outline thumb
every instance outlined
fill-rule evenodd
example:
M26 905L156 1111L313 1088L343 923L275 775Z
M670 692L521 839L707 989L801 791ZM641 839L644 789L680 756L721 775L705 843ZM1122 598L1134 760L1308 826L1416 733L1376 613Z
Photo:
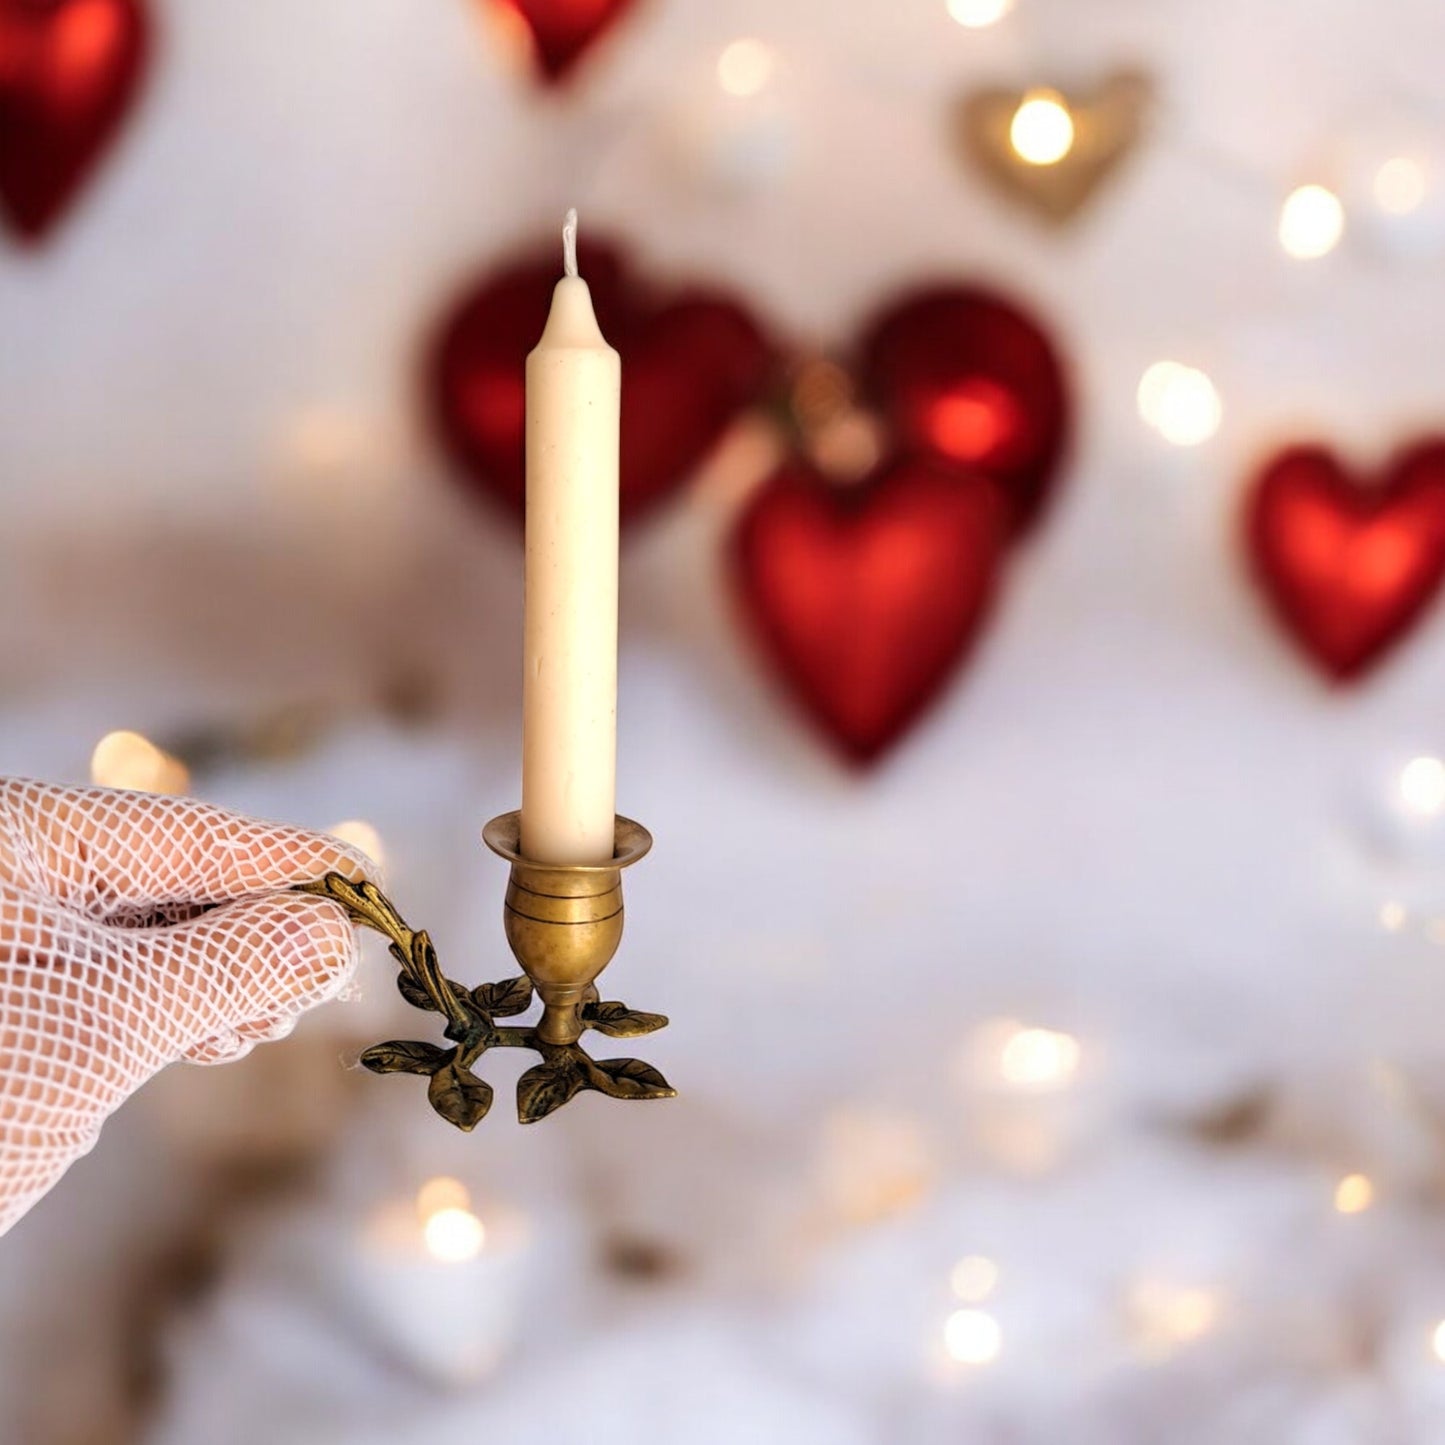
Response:
M236 902L175 927L146 930L137 938L139 970L155 998L155 1018L167 1030L170 1055L212 1064L242 1057L255 1042L284 1036L305 1011L336 996L351 978L359 951L356 933L343 909L327 900L290 892Z

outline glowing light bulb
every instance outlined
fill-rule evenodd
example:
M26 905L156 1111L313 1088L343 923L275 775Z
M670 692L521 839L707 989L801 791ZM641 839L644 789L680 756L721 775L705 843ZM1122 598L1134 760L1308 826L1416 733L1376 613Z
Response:
M465 1207L445 1207L431 1214L423 1223L423 1238L427 1251L437 1260L447 1263L460 1263L472 1259L481 1251L485 1238L485 1229L481 1220Z
M191 780L186 766L137 732L120 730L106 734L97 744L92 754L90 768L91 779L96 785L165 794L185 793Z
M1375 173L1372 189L1375 200L1380 209L1391 215L1406 215L1418 209L1426 197L1428 186L1426 170L1420 162L1408 157L1394 157L1384 162Z
M1001 1347L1001 1330L993 1316L984 1311L973 1309L960 1309L949 1315L944 1326L944 1344L949 1356L957 1363L976 1366L988 1364L997 1358Z
M385 862L384 850L379 833L371 824L362 820L354 819L337 823L325 830L329 835L358 849L376 864L381 865Z
M1400 796L1407 809L1420 816L1429 817L1439 814L1445 807L1445 762L1434 756L1421 756L1413 759L1402 769L1399 779Z
M947 13L959 24L967 28L979 29L994 25L1013 9L1014 0L947 0Z
M1222 403L1213 382L1203 371L1168 360L1154 363L1143 374L1137 390L1137 406L1141 419L1174 446L1188 447L1202 444L1216 434L1222 421Z
M995 1262L985 1256L971 1255L958 1260L950 1273L950 1282L953 1292L959 1299L976 1304L988 1297L996 1287L999 1271Z
M1375 1191L1371 1180L1363 1174L1353 1173L1342 1178L1337 1184L1334 1195L1334 1207L1340 1214L1351 1215L1362 1213L1374 1203Z
M1053 165L1065 158L1073 147L1075 139L1075 124L1064 98L1055 91L1034 91L1025 96L1012 118L1009 135L1011 145L1017 155L1028 164L1039 166Z
M1445 1364L1445 1320L1441 1320L1435 1327L1432 1333L1431 1342L1432 1351L1438 1360Z
M1004 1040L998 1056L999 1073L1007 1084L1021 1088L1043 1090L1065 1087L1077 1073L1081 1052L1078 1040L1068 1033L1035 1027L1018 1027Z
M1324 186L1311 184L1298 188L1288 196L1281 211L1279 223L1279 240L1286 253L1296 259L1314 259L1326 255L1336 247L1343 234L1345 223L1344 208L1338 197Z
M728 94L740 98L751 97L760 92L772 76L776 63L775 53L762 41L750 37L731 42L721 53L717 63L717 76L720 87Z

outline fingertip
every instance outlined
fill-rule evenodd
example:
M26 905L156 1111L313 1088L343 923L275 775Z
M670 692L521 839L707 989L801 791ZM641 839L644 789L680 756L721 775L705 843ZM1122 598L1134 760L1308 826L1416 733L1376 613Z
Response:
M347 985L359 952L356 931L345 911L331 900L290 893L268 901L264 912L274 912L276 935L276 958L281 967L273 998L278 1007L308 1008L335 996Z
M344 991L352 976L359 950L356 934L345 912L330 900L293 891L277 893L216 909L190 923L135 932L127 939L157 995L164 1031L174 1042L175 1056L215 1062L240 1055L248 1045Z
M324 847L313 862L310 877L305 881L313 881L331 873L338 873L354 884L370 882L379 887L383 884L381 866L361 849L328 836Z
M289 827L276 827L247 842L247 852L256 882L251 891L319 880L330 873L338 873L352 883L370 882L381 886L381 867L359 847L332 836Z
M326 835L335 848L333 870L341 873L354 883L368 881L381 888L384 884L383 850L380 837L374 827L360 819L337 823Z
M229 980L224 1020L184 1050L187 1061L200 1064L220 1064L242 1059L258 1043L279 1039L289 1034L302 1014L338 996L350 982L359 950L355 932L343 910L331 901L300 894L281 894L247 906L247 927L244 936L230 939L231 950L224 963Z

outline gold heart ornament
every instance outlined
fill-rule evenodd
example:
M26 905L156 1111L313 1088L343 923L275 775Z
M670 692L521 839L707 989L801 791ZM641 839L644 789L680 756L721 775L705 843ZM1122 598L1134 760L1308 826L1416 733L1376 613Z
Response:
M1072 97L1058 90L1043 87L1024 91L996 88L965 96L955 106L952 128L956 145L1001 194L1028 205L1052 223L1071 221L1133 149L1145 130L1153 88L1146 77L1129 71L1110 78L1088 96Z

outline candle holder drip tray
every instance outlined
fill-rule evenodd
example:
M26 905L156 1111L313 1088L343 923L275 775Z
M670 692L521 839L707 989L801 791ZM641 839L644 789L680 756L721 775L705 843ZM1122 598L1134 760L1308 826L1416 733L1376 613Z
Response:
M354 921L384 935L399 966L398 991L415 1007L443 1015L449 1047L409 1040L389 1041L364 1050L360 1062L372 1072L427 1075L431 1108L461 1130L471 1130L487 1115L493 1100L493 1088L473 1072L473 1065L490 1048L522 1047L539 1052L542 1061L523 1074L516 1087L519 1122L535 1123L589 1088L620 1100L669 1098L676 1094L658 1070L634 1058L593 1059L580 1045L587 1030L622 1039L651 1033L667 1025L663 1015L633 1011L620 1002L601 1000L595 981L616 952L623 930L622 870L641 859L651 847L652 837L642 825L618 816L613 859L596 865L560 865L531 861L520 853L520 814L513 812L492 819L482 832L488 847L511 864L503 915L506 937L524 972L520 977L468 987L444 976L427 932L410 929L387 897L370 882L355 883L334 872L297 890L336 901ZM501 1025L496 1020L520 1015L532 1007L534 991L542 1004L542 1014L532 1025Z

